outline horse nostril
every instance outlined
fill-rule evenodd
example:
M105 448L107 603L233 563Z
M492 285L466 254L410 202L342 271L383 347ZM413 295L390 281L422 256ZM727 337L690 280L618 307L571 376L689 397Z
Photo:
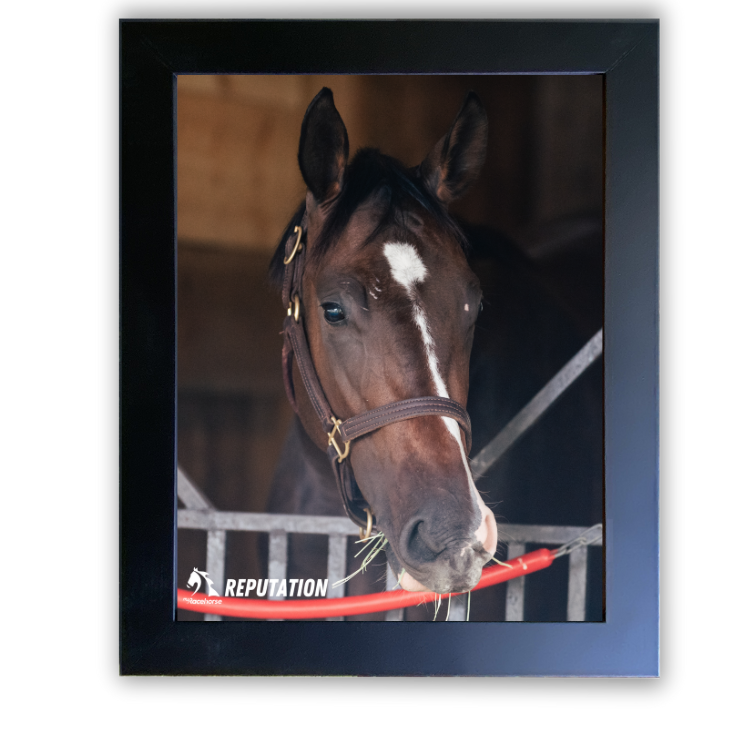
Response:
M408 562L418 565L431 562L446 552L447 533L443 533L426 519L417 519L411 521L404 530L401 537L403 541L402 549Z
M439 549L434 549L434 545L430 543L429 535L427 533L427 525L424 520L416 519L411 522L406 528L403 535L404 543L403 547L410 562L421 563L429 561L435 558L440 551Z

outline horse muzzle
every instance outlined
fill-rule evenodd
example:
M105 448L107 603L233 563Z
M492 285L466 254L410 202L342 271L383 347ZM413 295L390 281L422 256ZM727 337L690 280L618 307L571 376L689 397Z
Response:
M428 591L441 594L465 592L473 588L479 581L483 567L494 555L497 543L497 529L494 516L480 499L481 521L472 536L457 537L453 535L447 537L442 533L441 526L424 518L414 518L404 528L399 536L398 549L394 550L391 544L388 549L389 562L398 575L403 571L400 582L402 588L411 591Z
M483 566L491 557L478 542L472 543L468 542L464 545L445 550L429 563L411 572L405 568L400 581L401 588L408 591L423 591L441 594L467 592L479 582Z

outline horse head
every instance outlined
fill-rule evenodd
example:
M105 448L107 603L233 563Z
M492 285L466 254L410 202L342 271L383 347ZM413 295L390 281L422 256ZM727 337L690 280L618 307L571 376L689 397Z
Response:
M347 132L329 89L323 89L310 105L303 120L298 158L308 194L291 225L306 222L306 255L300 287L300 309L314 367L332 410L343 419L395 402L426 396L449 398L465 407L468 393L469 361L475 323L482 304L479 283L466 261L466 240L446 209L449 203L467 190L480 171L486 150L487 118L479 99L470 92L450 129L420 164L412 169L373 149L362 150L349 162ZM477 584L483 566L495 552L497 537L495 520L475 488L469 467L467 437L452 417L427 415L388 424L351 442L349 461L358 486L388 541L387 555L404 588L443 593L465 591ZM322 450L328 444L307 393L299 367L292 370L298 413L305 430ZM271 265L281 274L284 242Z

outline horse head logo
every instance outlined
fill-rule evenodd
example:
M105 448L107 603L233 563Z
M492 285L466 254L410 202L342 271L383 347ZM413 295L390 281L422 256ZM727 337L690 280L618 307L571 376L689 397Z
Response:
M208 597L215 596L217 597L221 595L213 588L213 583L205 571L200 571L195 567L188 580L187 585L188 588L195 587L192 591L193 595L199 591L202 581L201 577L205 580L208 590Z

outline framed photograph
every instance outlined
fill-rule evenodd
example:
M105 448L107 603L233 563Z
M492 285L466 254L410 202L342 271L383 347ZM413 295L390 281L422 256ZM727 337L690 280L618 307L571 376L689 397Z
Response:
M481 21L121 21L121 485L121 674L658 675L658 21L545 22ZM439 114L452 97L461 105L460 89L476 89L508 140L507 151L487 152L495 166L474 202L457 203L459 218L517 232L512 239L531 252L544 253L544 236L523 231L566 215L604 227L604 401L605 595L588 607L604 613L599 622L492 622L426 622L321 622L181 621L175 593L188 582L178 555L177 504L178 451L190 473L216 477L199 458L207 412L243 412L268 427L262 440L251 436L256 473L244 481L267 487L290 413L276 372L267 366L259 348L233 359L237 337L221 347L228 327L219 321L214 331L197 304L194 322L182 307L177 328L177 305L198 297L195 279L258 276L297 201L304 197L304 184L294 172L301 113L322 85L332 89L355 146L376 145L409 163L419 159L422 132L450 125L452 114ZM188 130L178 121L197 120L209 100L240 107L244 99L257 115L251 137L265 145L252 159L274 176L246 188L244 209L226 205L239 190L214 176L214 198L195 187L211 183L201 156L200 137L223 138L227 173L233 170L232 134L218 126ZM555 158L533 157L562 143L590 143L597 128L603 157L580 156L577 189L553 190L554 177L514 179L532 169L554 171ZM529 111L534 133L518 146L509 136L529 129L497 104L512 101ZM566 101L568 134L545 130L541 109L559 107ZM401 141L389 140L388 120L404 114L423 118ZM569 299L583 331L596 300ZM604 139L589 103L604 98ZM221 455L248 455L240 437ZM380 120L383 143L369 143ZM604 188L591 178L605 164ZM268 300L259 296L255 318L259 320ZM177 190L178 163L180 177L195 176ZM248 195L261 221L249 216ZM216 209L222 189L226 207Z

